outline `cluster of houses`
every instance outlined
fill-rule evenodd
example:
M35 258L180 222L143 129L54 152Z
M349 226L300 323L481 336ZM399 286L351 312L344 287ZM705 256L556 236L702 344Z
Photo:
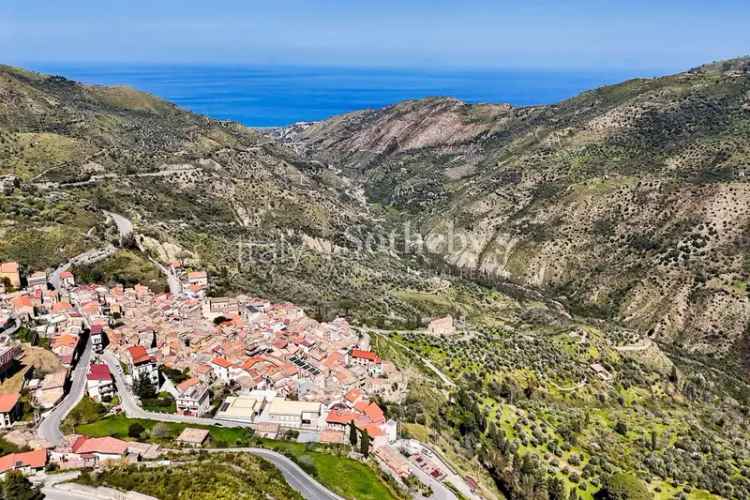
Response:
M45 338L65 369L33 381L34 404L43 409L53 408L65 395L69 376L90 336L95 355L106 352L116 357L125 368L126 381L133 388L147 382L160 392L168 392L174 397L178 414L244 423L263 436L275 437L294 429L306 440L344 444L352 427L369 434L374 450L392 445L398 439L396 422L387 419L376 400L399 400L405 396L406 378L392 363L382 360L370 347L369 336L357 333L342 317L325 324L314 320L293 304L274 304L256 297L207 297L208 275L202 271L184 272L176 262L169 265L183 281L180 295L156 294L143 285L108 287L76 283L72 273L60 273L56 289L47 285L48 275L37 272L26 277L26 286L22 288L17 264L7 263L0 265L0 310L32 326L37 335ZM48 452L49 459L66 464L86 464L115 455L122 457L132 453L131 444L109 438L81 440ZM86 393L95 400L109 402L117 389L107 364L95 361L87 368ZM187 375L188 379L173 384L167 375L179 372ZM231 394L213 402L211 394ZM0 417L5 406L0 398ZM391 456L387 449L376 453Z
M310 433L314 440L344 442L344 431L339 434L337 420L329 421L328 416L344 411L357 415L356 422L375 438L387 435L395 439L395 425L373 415L376 405L368 400L375 395L386 400L403 398L407 380L393 364L383 360L369 348L369 337L356 333L344 319L321 323L307 317L302 309L292 304L274 304L254 297L214 298L199 295L208 281L204 272L186 274L196 292L179 296L154 294L146 288L111 288L104 301L117 305L120 316L116 325L103 327L108 351L113 353L127 369L129 379L134 383L145 378L155 385L166 378L159 376L160 367L189 374L189 379L175 385L168 383L160 387L174 395L178 414L192 416L207 416L213 412L215 418L251 425L268 436L291 429ZM232 395L221 401L212 401L209 394L229 391Z

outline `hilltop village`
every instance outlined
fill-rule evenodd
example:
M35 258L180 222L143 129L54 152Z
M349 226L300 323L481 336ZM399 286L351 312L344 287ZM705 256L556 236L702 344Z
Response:
M29 273L22 282L17 263L3 263L0 268L0 325L3 329L2 371L11 370L25 355L17 338L20 329L55 354L61 368L48 374L27 376L21 389L29 393L34 413L32 422L21 422L21 393L0 395L0 426L10 430L19 424L23 430L12 430L5 439L29 437L29 424L38 425L37 435L21 442L35 450L0 457L0 475L15 468L29 473L54 463L61 468L83 467L136 455L141 459L159 456L158 448L108 437L96 438L67 434L57 443L45 441L41 428L76 385L75 372L90 348L85 375L85 394L94 401L114 404L111 413L124 412L127 400L142 401L146 394L169 394L174 400L173 416L211 425L249 427L260 437L337 444L353 444L352 435L364 436L379 464L396 478L407 479L415 468L407 459L402 447L415 445L399 438L397 421L386 419L381 402L404 400L407 387L406 375L371 349L369 335L357 332L343 317L326 323L310 319L301 308L289 303L274 304L261 298L244 296L218 298L206 296L210 280L206 272L182 270L178 263L171 263L170 270L181 282L180 294L157 294L144 286L125 287L78 283L71 271ZM413 453L424 473L441 480L446 472L419 455L419 446ZM188 428L181 439L191 445L201 445L208 432ZM434 327L447 328L444 319Z

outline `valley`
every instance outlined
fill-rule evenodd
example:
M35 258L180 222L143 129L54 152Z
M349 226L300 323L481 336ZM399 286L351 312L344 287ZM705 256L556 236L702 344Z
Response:
M404 400L387 402L383 411L400 422L399 437L429 444L486 498L594 498L616 488L612 482L633 483L633 498L747 498L750 494L750 450L748 446L750 281L750 59L709 64L669 77L634 80L590 91L555 105L516 108L499 104L469 105L452 98L429 98L280 129L256 130L199 116L132 89L87 86L10 67L0 67L0 262L18 261L24 274L55 267L94 248L118 248L110 258L77 266L76 275L108 286L146 284L154 295L176 290L165 269L176 260L186 269L205 269L211 277L208 297L247 295L296 304L321 324L345 316L357 332L370 334L374 351L409 376ZM456 332L436 335L427 325L448 314L456 320ZM133 234L127 237L106 211L132 222Z

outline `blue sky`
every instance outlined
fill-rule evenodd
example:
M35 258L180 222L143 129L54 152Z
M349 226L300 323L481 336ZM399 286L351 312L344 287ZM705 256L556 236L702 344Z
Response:
M746 1L636 0L616 2L604 0L511 1L379 0L282 0L257 2L253 0L130 0L126 1L86 0L56 1L28 0L1 0L0 5L0 62L13 64L63 62L295 64L355 66L428 67L632 68L677 70L708 62L750 53L750 7Z

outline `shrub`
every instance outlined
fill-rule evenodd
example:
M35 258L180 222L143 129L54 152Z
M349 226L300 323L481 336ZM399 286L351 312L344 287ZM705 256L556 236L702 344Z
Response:
M606 500L650 500L652 496L640 480L631 474L621 472L612 475L606 478L602 489L599 493L599 497Z
M627 435L628 429L627 424L621 421L619 421L615 424L614 431L624 436Z
M128 436L136 439L140 438L142 434L145 430L144 426L139 423L135 423L131 424L128 429Z

